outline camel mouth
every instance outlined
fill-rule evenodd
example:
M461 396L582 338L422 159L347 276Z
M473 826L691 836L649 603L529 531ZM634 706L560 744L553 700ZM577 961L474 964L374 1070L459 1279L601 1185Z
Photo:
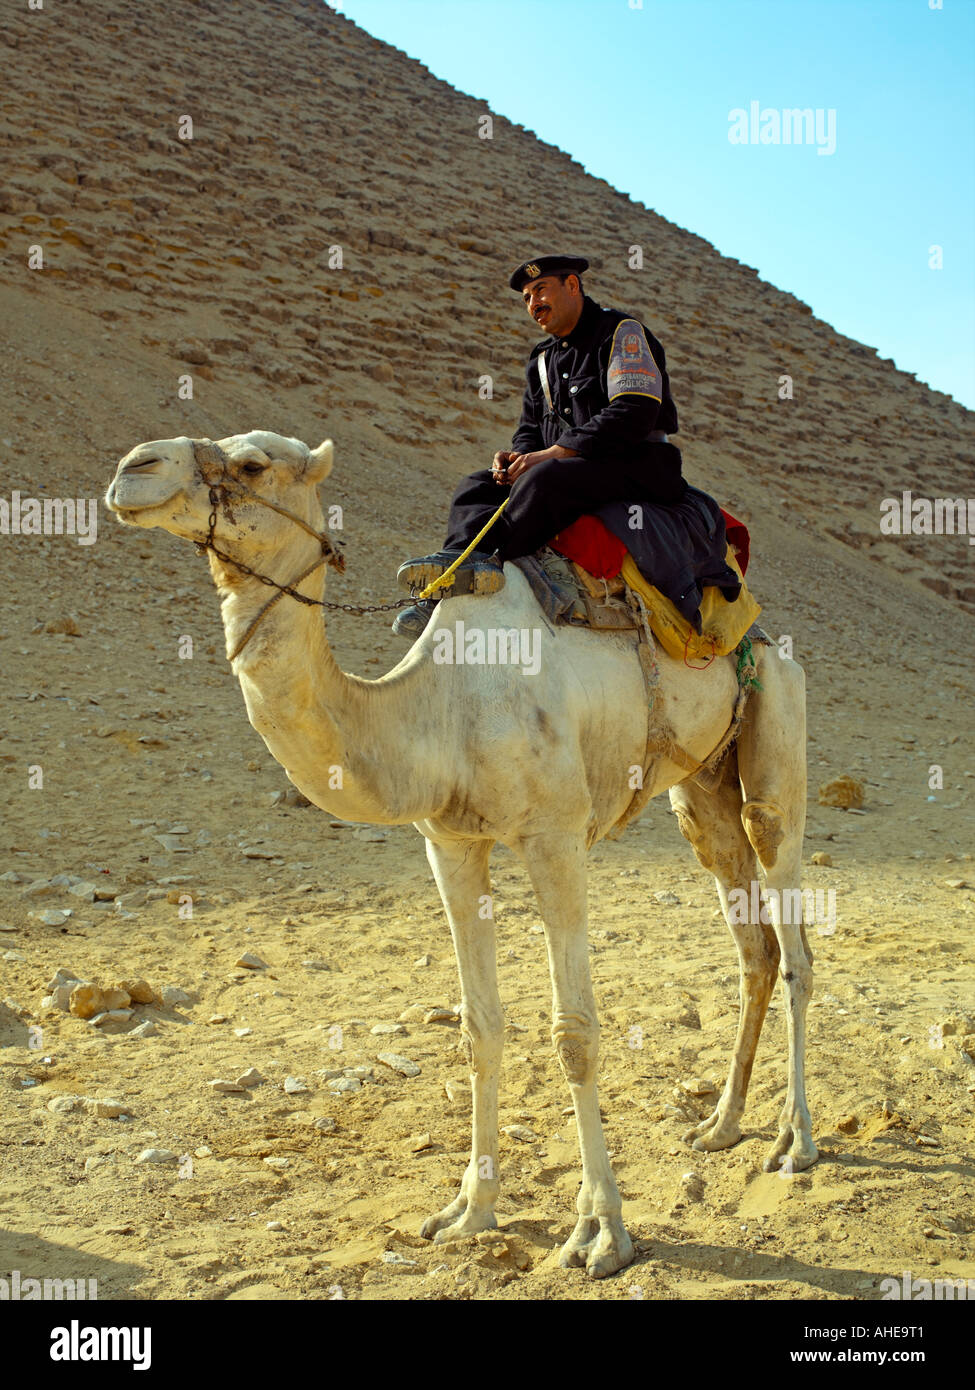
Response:
M139 473L140 463L122 468L107 490L105 497L105 505L119 520L135 524L142 524L136 518L142 513L153 511L170 503L183 490L180 483L169 483L149 473Z

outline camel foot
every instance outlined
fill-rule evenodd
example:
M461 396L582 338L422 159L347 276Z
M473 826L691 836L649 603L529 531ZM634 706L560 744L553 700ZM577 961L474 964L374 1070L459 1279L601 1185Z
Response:
M763 1167L766 1172L782 1171L789 1173L804 1171L817 1161L819 1152L809 1133L790 1124L785 1124L781 1128L776 1141L765 1160Z
M559 1263L562 1268L584 1266L590 1278L604 1278L627 1266L634 1258L634 1247L620 1217L601 1218L580 1216L572 1234L562 1249Z
M433 1240L437 1245L470 1237L483 1230L496 1228L497 1221L491 1208L472 1206L462 1194L445 1208L425 1220L420 1229L420 1237Z
M715 1151L730 1147L737 1143L741 1137L741 1130L737 1121L723 1115L719 1107L703 1122L683 1135L683 1141L691 1144L696 1151Z

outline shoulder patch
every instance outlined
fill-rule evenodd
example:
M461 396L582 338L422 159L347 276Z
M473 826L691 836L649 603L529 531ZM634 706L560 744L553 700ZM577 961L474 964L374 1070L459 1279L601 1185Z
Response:
M625 394L639 394L661 401L662 378L650 348L642 325L636 319L625 319L618 324L613 339L607 373L607 392L610 403L617 396Z

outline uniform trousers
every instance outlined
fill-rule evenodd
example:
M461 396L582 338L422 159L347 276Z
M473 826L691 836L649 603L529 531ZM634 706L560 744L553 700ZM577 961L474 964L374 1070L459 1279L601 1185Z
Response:
M643 447L656 451L663 467L648 466L647 461L604 460L597 463L577 456L547 460L526 471L511 486L495 483L491 469L476 471L460 482L451 501L445 549L460 550L466 548L508 494L511 498L505 511L480 542L477 550L488 554L497 551L502 560L512 560L534 553L579 517L594 512L610 501L676 503L683 498L687 486L680 474L681 452L668 442Z

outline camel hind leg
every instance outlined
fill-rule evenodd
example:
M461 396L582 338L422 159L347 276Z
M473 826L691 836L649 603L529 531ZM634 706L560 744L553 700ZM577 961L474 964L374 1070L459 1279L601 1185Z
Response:
M801 858L806 808L805 685L802 669L790 660L782 659L774 649L759 648L756 656L762 689L751 695L738 741L739 774L745 799L741 814L744 828L765 873L768 909L780 951L780 972L785 997L788 1044L788 1086L777 1138L765 1162L765 1171L806 1169L818 1159L805 1092L805 1049L806 1013L813 986L812 957L804 924L801 889Z
M740 1009L738 1029L726 1084L713 1113L683 1137L697 1150L712 1151L732 1146L741 1138L740 1123L760 1034L775 981L780 949L772 927L751 921L739 908L742 901L750 902L758 871L755 852L741 821L742 801L734 749L724 764L724 779L715 791L709 792L688 781L671 788L670 799L682 833L691 844L701 865L713 873L724 916L737 948L740 972Z

